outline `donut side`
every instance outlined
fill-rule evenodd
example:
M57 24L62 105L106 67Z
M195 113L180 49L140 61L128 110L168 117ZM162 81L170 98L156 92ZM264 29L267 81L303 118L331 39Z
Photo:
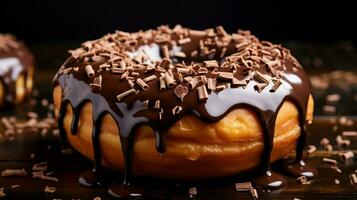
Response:
M162 155L156 151L153 130L147 126L140 127L135 134L133 172L140 175L164 177L178 179L197 179L229 176L258 167L263 149L263 131L255 113L248 108L242 107L232 111L219 121L212 123L205 123L191 115L185 116L172 126L166 134L167 149ZM295 149L297 140L300 134L300 130L298 117L299 113L295 105L287 100L281 108L276 119L274 145L271 162L276 161ZM92 105L88 102L81 110L77 135L73 136L70 131L70 126L72 119L72 109L68 105L64 123L64 128L69 142L75 149L88 158L93 160L93 152L91 135L92 123ZM114 120L110 115L106 115L103 120L100 133L100 144L102 152L102 162L104 166L118 170L123 170L123 158L118 128ZM55 86L53 93L55 108L55 114L58 115L62 92L60 86ZM313 100L310 95L307 112L307 120L312 121Z

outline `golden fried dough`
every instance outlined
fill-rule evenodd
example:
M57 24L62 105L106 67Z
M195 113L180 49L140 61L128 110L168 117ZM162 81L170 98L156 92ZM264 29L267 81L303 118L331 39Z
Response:
M263 131L255 113L247 108L240 108L232 111L219 121L215 123L205 123L192 115L185 116L171 127L166 134L167 150L161 154L156 151L153 130L147 126L140 127L136 133L134 147L134 160L133 169L135 174L180 179L192 179L218 177L233 175L258 166L263 149ZM300 133L297 108L292 102L286 101L279 111L276 122L272 161L276 161L295 149L297 139ZM92 122L92 105L88 102L83 108L80 115L78 134L74 136L70 133L70 126L72 118L72 108L68 105L64 121L64 126L69 142L75 149L88 158L93 160L93 151L91 138ZM114 120L110 115L106 115L101 126L100 139L100 144L102 151L102 163L107 167L119 170L123 170L123 158L118 130ZM58 115L61 99L61 86L56 86L53 91L55 108L55 114ZM307 114L307 120L312 120L313 100L310 95Z

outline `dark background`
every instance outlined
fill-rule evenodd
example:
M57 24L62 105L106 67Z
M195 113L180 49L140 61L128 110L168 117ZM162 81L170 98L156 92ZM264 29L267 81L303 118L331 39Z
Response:
M126 0L128 1L112 0L29 0L25 1L17 0L1 0L0 17L1 21L0 32L10 32L29 42L71 40L84 40L98 37L106 33L119 29L129 31L136 31L142 29L153 28L162 24L174 25L178 23L193 28L200 29L222 25L231 33L239 28L250 30L259 37L270 40L311 40L316 41L357 40L357 24L357 9L351 1L314 1L247 1L222 0L216 1L150 1Z
M36 57L37 67L46 68L54 70L58 68L68 55L66 52L79 46L81 42L98 38L105 34L116 30L133 31L143 30L156 27L162 24L166 24L172 27L177 23L195 29L203 29L223 25L228 32L235 32L239 29L247 29L260 38L278 43L282 43L285 47L289 48L308 71L316 72L339 69L353 69L357 64L357 9L352 1L309 1L305 0L297 1L245 1L229 0L207 1L183 0L169 1L107 0L0 0L0 33L12 33L25 42ZM319 70L310 70L317 66Z
M43 116L47 114L48 108L41 105L43 98L51 101L52 85L51 81L56 71L66 58L68 50L78 47L81 42L99 37L114 30L135 31L155 27L162 24L174 25L179 23L192 28L201 29L222 25L230 32L235 32L238 28L250 30L261 39L273 41L289 48L315 81L335 77L328 88L314 89L315 111L314 123L309 127L310 136L307 144L315 144L318 148L318 152L309 156L309 163L319 168L320 176L310 185L304 187L293 178L288 178L288 187L280 192L263 193L259 191L259 199L290 200L295 199L356 199L357 195L356 185L351 185L348 176L357 169L357 156L345 163L339 161L338 154L348 150L357 151L357 137L351 138L351 147L336 147L333 152L325 151L319 144L321 139L327 137L334 146L337 135L344 131L357 130L357 72L357 6L342 0L326 1L305 0L297 1L286 0L281 2L224 0L214 1L164 1L110 0L0 0L0 32L15 34L26 43L35 56L36 62L35 86L38 94L36 105L25 104L7 112L7 117L16 116L20 121L30 110ZM4 187L8 199L94 199L97 195L104 199L110 199L105 188L90 189L80 186L76 180L81 172L90 168L92 163L78 154L64 155L60 153L61 144L51 133L44 135L39 130L32 133L33 129L28 129L29 134L16 134L13 140L0 137L0 170L25 168L30 174L33 164L42 161L49 161L49 170L54 172L53 176L58 177L60 182L47 182L34 179L30 176L24 177L0 178L0 187ZM251 199L249 192L237 192L233 189L235 182L244 182L239 178L235 177L231 180L207 182L198 185L198 199ZM188 199L188 185L169 183L150 179L145 186L150 199ZM322 161L323 157L336 159L343 173L337 173ZM328 94L341 94L341 100L337 102L325 102ZM57 187L57 191L51 195L42 192L46 185ZM323 108L325 105L336 106L336 113L326 113ZM353 120L354 126L341 124L343 119ZM342 181L340 185L333 184L335 177ZM13 185L20 185L20 188L12 188ZM36 159L30 159L32 153ZM346 72L337 71L342 69Z

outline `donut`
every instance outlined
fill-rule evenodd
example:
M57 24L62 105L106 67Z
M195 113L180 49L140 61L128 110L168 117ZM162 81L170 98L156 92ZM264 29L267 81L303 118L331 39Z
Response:
M31 93L33 82L34 60L32 55L26 47L23 42L19 41L13 36L9 34L0 34L0 109L7 108L11 105L19 104L25 100L27 96Z
M164 25L154 29L132 33L120 31L106 35L99 39L85 42L79 48L69 51L70 56L60 68L54 78L53 96L56 116L61 134L77 151L93 161L94 172L100 174L104 167L123 172L124 185L130 182L132 175L167 178L177 180L191 180L227 177L257 169L256 177L253 182L258 187L273 189L284 187L286 183L284 177L270 169L270 163L278 160L295 150L296 160L284 164L287 173L296 176L304 175L313 178L319 172L303 160L303 150L307 134L306 126L313 118L313 99L311 95L309 79L301 66L285 47L265 41L260 41L248 31L239 30L231 35L221 26L204 30L194 30L177 25L173 28Z

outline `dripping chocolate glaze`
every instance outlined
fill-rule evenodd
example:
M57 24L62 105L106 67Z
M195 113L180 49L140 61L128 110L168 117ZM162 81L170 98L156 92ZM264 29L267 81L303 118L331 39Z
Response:
M16 98L16 81L19 76L23 74L25 77L24 81L26 84L28 76L27 75L30 67L33 67L33 57L32 55L25 46L23 42L17 40L14 36L7 34L0 34L0 61L9 63L9 66L5 66L8 68L7 70L3 69L0 70L0 77L0 82L4 87L4 95L5 97L2 108L8 107L6 106L13 104ZM26 85L23 86L26 87Z
M302 159L302 153L306 137L306 111L310 93L309 79L299 64L290 54L288 50L278 45L274 45L268 42L261 42L247 31L240 31L236 34L227 34L222 27L200 31L195 31L177 26L173 29L163 26L155 30L151 30L131 34L118 31L113 34L109 34L98 40L83 43L82 48L69 52L73 55L66 61L54 78L54 86L60 85L62 92L62 100L58 120L60 130L64 136L63 120L66 113L66 105L71 105L73 109L73 115L71 127L71 133L76 135L80 111L85 102L91 102L93 107L93 131L92 136L94 152L94 172L101 172L101 156L99 140L101 121L104 114L110 114L114 119L119 129L124 159L124 185L128 185L132 174L133 146L135 129L140 125L147 124L154 130L157 150L161 152L165 152L165 131L187 114L193 114L202 120L211 123L219 120L226 116L231 110L241 106L250 108L256 113L261 123L264 134L264 149L261 160L262 175L256 179L255 184L261 187L270 189L281 188L286 184L283 177L271 171L269 167L271 153L273 146L275 123L278 111L285 100L291 100L298 107L301 133L297 147L296 161L288 164L287 170L292 174L299 176L304 173L310 177L316 176L317 172L311 167L304 163ZM167 73L174 80L173 87L160 90L160 77L164 78ZM217 85L211 90L207 90L206 96L199 94L198 87L204 85L207 89L208 79L216 80ZM138 78L144 79L154 74L156 79L146 82L148 89L141 87L137 82ZM190 89L190 77L198 81L196 86ZM134 89L129 95L119 99L117 95ZM177 68L187 68L190 72L181 73ZM113 74L113 68L122 68L121 72ZM88 64L93 69L94 75L87 69ZM215 63L213 67L206 63L208 61ZM168 55L170 60L162 59ZM155 106L158 99L160 107ZM122 75L127 71L129 75Z

